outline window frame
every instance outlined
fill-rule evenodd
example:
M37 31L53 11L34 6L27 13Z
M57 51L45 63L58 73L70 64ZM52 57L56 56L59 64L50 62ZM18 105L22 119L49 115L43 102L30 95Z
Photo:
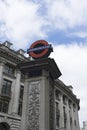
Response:
M12 75L14 76L15 72L15 68L11 65L9 64L5 64L4 67L4 71L3 71L5 74Z
M1 95L9 97L11 97L11 93L12 81L8 80L4 78L3 81L1 92Z
M9 101L8 101L5 99L0 99L0 112L4 113L8 113L9 105Z
M22 110L23 98L24 90L24 86L22 85L20 85L20 91L19 100L18 111L18 115L21 116L22 116ZM22 92L22 96L21 94Z

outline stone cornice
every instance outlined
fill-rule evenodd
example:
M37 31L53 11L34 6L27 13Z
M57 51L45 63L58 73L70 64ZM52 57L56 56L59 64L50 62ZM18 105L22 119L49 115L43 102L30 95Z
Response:
M19 64L19 68L25 73L26 73L32 70L37 70L44 69L48 71L49 71L49 73L53 79L56 79L61 76L61 73L59 69L54 60L55 59L47 58L43 58L41 59L40 59L32 61L26 62L22 62Z
M4 46L4 49L0 43L0 56L13 62L18 63L24 60L25 61L27 61L27 58L23 56L21 57L18 56L21 54L19 54L15 51L8 48L6 50Z

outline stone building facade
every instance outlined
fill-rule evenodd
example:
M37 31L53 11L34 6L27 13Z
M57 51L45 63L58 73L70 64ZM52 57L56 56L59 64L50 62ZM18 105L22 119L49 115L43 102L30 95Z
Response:
M2 44L0 44L0 130L80 130L79 125L78 111L79 109L79 99L77 99L76 95L74 95L72 90L72 86L67 86L60 80L58 78L61 74L61 73L53 59L48 58L36 61L31 61L30 58L26 58L24 55L24 51L20 49L21 50L15 51L10 48L12 44L7 41Z
M87 130L87 121L84 121L83 124L83 128L80 130Z

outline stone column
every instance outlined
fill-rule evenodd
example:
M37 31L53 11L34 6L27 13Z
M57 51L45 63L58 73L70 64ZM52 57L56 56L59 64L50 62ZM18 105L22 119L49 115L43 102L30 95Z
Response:
M28 91L29 87L28 89L29 82L27 80L27 75L25 75L24 91L23 100L22 114L21 128L21 130L27 130L26 126L27 128L27 121L26 116L28 115L27 110L28 99L28 95L29 91L28 93L29 89Z
M49 112L50 112L49 109L49 84L47 80L46 81L46 77L42 77L41 85L40 92L40 130L49 130ZM51 130L51 127L50 129Z
M1 92L2 84L3 76L2 78L3 74L3 71L4 63L0 62L0 94Z
M66 130L70 130L70 118L69 107L68 98L66 101L66 107L67 119L66 126Z
M60 111L60 128L64 128L64 119L63 106L63 94L61 92L60 99L59 107Z
M76 125L76 130L80 130L79 124L79 120L78 111L78 107L77 105L75 109L75 113Z
M72 130L75 130L74 119L74 113L73 108L73 104L71 102L71 111L72 123Z
M15 88L14 93L14 97L13 110L12 112L15 114L18 114L18 110L19 100L20 88L20 84L21 74L20 70L17 70L16 75Z

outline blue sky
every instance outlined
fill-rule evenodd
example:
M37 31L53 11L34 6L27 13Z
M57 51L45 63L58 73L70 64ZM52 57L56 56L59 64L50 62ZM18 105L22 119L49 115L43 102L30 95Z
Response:
M73 90L74 92L80 100L80 106L81 108L79 113L80 123L82 127L82 122L87 120L87 102L86 104L87 98L86 94L87 90L87 72L86 74L87 66L87 0L41 0L0 0L0 41L1 43L7 40L13 43L13 47L16 51L17 50L21 48L25 50L27 50L32 43L37 40L42 39L46 40L53 45L54 49L54 51L51 55L52 58L54 58L58 65L62 73L62 75L60 79L64 81L67 85L71 84L73 86Z

